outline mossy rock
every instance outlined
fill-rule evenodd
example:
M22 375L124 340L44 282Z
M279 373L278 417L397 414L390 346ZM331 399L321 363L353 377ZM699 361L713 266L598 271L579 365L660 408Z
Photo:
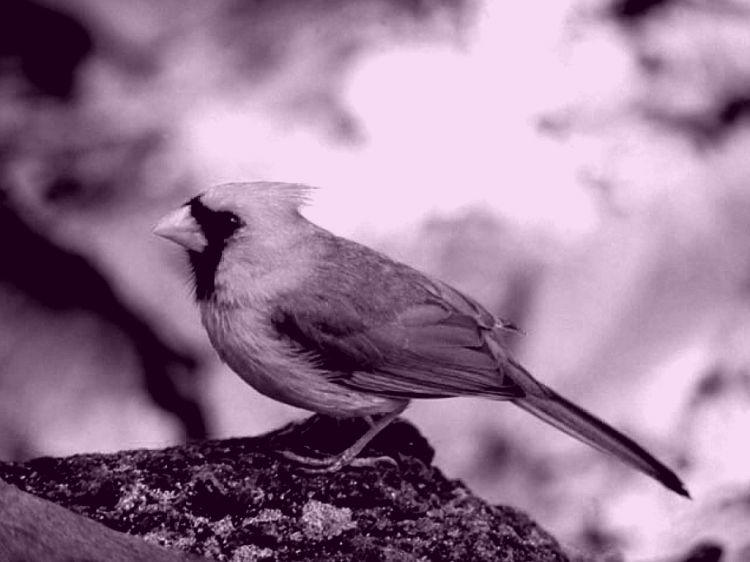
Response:
M309 474L277 452L287 449L308 455L338 452L348 446L367 428L363 420L338 421L315 415L304 421L260 437L207 441L159 450L138 450L107 454L88 454L62 458L41 458L22 463L0 463L0 478L22 490L55 503L117 531L144 538L149 543L218 560L239 561L263 560L462 561L471 560L562 561L567 559L555 540L520 511L508 507L492 506L471 493L461 482L449 480L431 464L434 452L413 426L401 420L390 425L364 452L368 455L387 455L397 461L364 468L351 467L334 474Z

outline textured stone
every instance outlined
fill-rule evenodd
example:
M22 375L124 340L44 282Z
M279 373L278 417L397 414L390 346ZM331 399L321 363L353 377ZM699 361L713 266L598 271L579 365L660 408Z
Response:
M341 451L366 429L364 420L337 421L315 415L306 421L260 437L201 442L160 450L138 450L107 454L91 454L62 458L40 458L21 464L0 463L0 477L21 489L61 505L116 530L141 537L151 543L220 560L239 561L262 560L466 560L561 561L567 559L554 539L526 516L510 507L491 506L471 493L461 482L447 480L431 463L434 452L412 425L402 421L394 423L373 442L365 453L392 456L399 466L383 463L374 468L349 468L335 474L308 474L276 452L286 449L307 455Z

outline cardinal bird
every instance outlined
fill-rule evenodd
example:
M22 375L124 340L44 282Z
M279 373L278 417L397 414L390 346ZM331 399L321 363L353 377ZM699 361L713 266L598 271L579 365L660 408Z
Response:
M688 492L674 472L631 439L541 383L511 356L501 337L505 326L476 301L442 282L363 245L335 235L307 220L300 212L312 189L298 184L259 182L221 184L195 197L161 220L154 232L183 246L187 251L203 323L214 348L225 363L256 390L276 400L311 411L338 417L368 417L372 427L345 451L329 458L311 458L285 453L316 471L334 472L349 464L364 465L369 460L356 458L371 439L403 412L411 400L472 396L513 403L572 436L650 476L674 492L689 497Z

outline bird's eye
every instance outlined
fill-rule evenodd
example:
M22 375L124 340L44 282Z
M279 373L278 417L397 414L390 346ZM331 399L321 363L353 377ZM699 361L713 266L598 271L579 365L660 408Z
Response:
M219 212L215 214L217 230L220 230L224 238L229 236L234 232L243 226L243 222L240 217L233 213L224 211L225 212Z

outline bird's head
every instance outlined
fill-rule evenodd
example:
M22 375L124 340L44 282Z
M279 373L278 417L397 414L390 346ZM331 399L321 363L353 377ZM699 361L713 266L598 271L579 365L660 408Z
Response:
M282 256L301 240L310 224L299 214L299 209L307 200L312 188L299 184L264 182L221 184L192 198L181 207L164 217L154 228L154 233L181 245L187 250L195 278L197 298L203 301L213 295L219 267L226 262L230 265L242 264L247 269L254 267L258 270L274 267Z

